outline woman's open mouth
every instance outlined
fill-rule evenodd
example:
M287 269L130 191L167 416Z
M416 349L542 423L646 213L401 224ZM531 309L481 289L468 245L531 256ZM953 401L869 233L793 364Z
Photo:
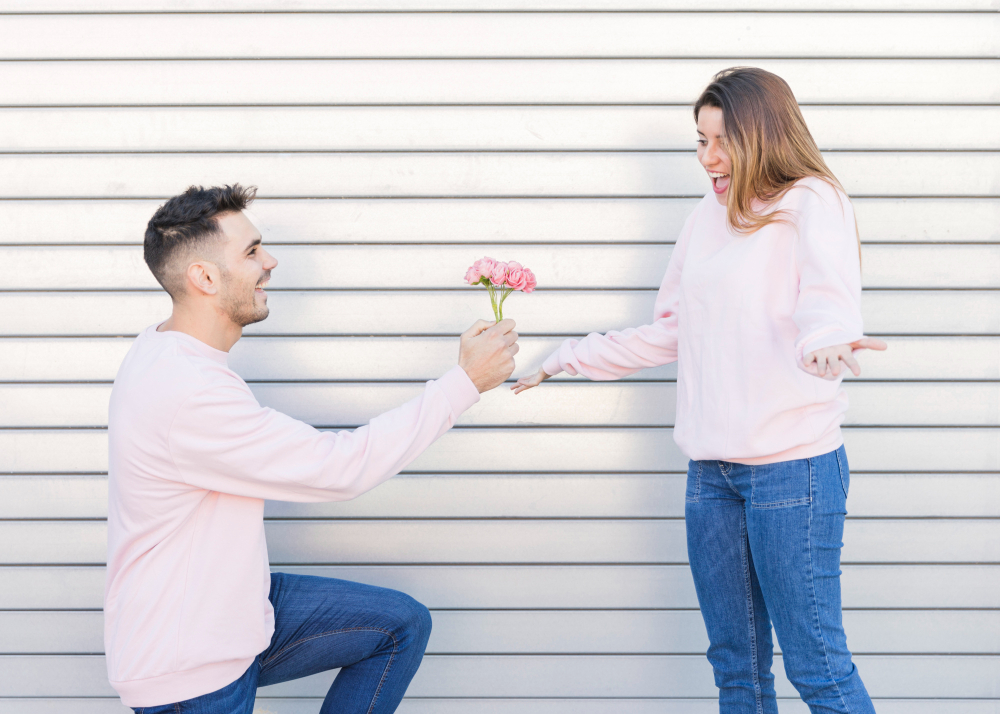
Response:
M730 182L730 175L725 173L713 172L709 171L708 174L712 180L713 189L716 194L720 194L725 193L729 186Z

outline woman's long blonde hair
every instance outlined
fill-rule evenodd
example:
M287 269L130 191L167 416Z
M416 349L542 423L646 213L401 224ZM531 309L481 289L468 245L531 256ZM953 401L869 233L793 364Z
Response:
M727 219L735 233L751 233L773 222L789 222L782 212L768 211L766 206L777 201L800 179L814 175L843 191L843 187L826 164L805 122L793 93L787 83L775 74L754 67L735 67L718 72L694 105L695 122L704 106L720 108L723 115L725 147L732 165L727 202ZM755 201L762 202L765 206L755 208Z

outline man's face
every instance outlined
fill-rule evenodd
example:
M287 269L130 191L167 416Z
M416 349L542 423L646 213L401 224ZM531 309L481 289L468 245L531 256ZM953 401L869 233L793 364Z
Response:
M221 215L217 221L224 236L223 259L220 269L222 278L219 295L222 308L233 322L241 327L264 320L268 316L267 295L264 289L277 262L262 246L260 233L243 212Z

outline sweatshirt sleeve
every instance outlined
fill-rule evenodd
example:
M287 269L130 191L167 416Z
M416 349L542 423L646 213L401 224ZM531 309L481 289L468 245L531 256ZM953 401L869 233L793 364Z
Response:
M643 369L667 364L677 360L678 314L680 295L680 279L688 243L697 210L687 220L673 251L654 306L653 320L650 324L604 334L592 333L580 340L568 339L543 362L542 370L551 377L564 371L573 376L578 374L593 380L612 380L624 377Z
M817 375L815 365L804 366L803 355L825 347L854 342L864 336L861 312L861 270L854 212L847 197L825 182L814 180L802 189L802 203L797 215L798 237L796 244L796 266L799 276L799 293L793 319L799 330L795 345L798 366L811 374Z
M235 495L267 499L307 502L347 500L362 494L397 474L454 424L458 417L481 398L473 382L459 365L438 380L428 382L422 395L352 431L324 432L272 409L260 406L246 384L234 376L231 382L201 389L186 400L174 418L168 435L170 452L182 480L192 486Z

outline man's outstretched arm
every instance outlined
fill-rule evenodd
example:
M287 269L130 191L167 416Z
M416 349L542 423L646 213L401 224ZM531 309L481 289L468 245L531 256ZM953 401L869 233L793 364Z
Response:
M216 383L193 394L177 413L169 432L169 446L180 480L199 488L248 497L295 501L349 500L369 490L402 470L455 423L460 415L479 400L479 394L500 385L513 373L517 334L510 319L496 324L480 321L462 335L458 364L438 380L428 382L422 395L352 431L320 432L311 426L272 409L260 406L246 385L235 377L228 383Z

